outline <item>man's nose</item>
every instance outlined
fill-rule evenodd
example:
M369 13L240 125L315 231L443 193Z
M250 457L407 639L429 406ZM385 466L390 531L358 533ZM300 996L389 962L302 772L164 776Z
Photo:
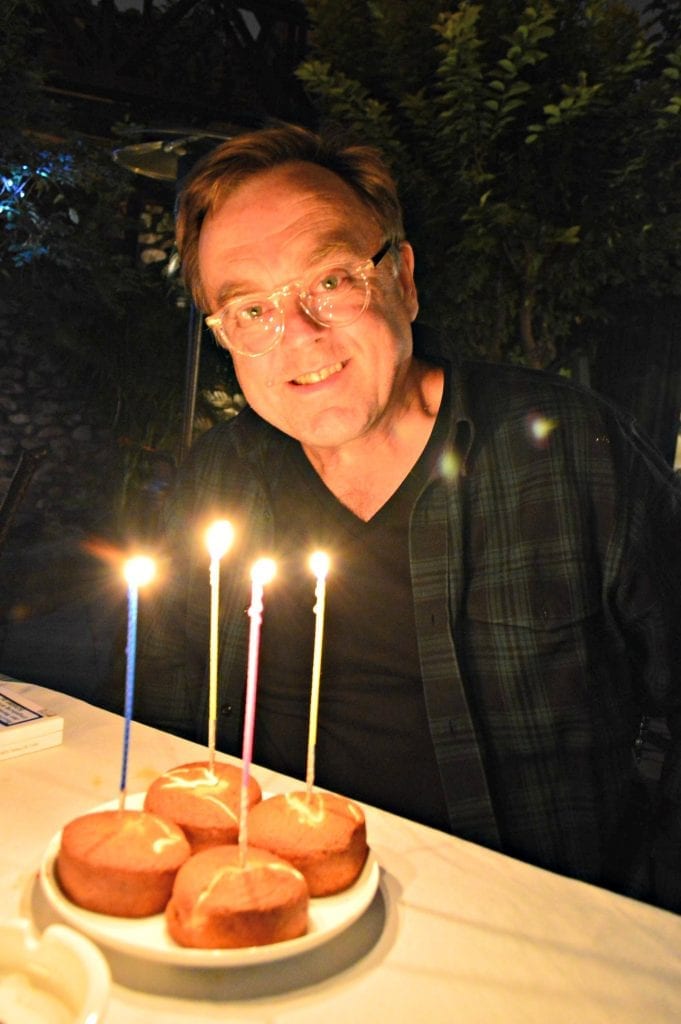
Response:
M317 336L324 328L306 309L299 289L293 287L286 290L286 294L282 295L280 301L285 323L284 340L288 338L289 342L309 340L310 336Z

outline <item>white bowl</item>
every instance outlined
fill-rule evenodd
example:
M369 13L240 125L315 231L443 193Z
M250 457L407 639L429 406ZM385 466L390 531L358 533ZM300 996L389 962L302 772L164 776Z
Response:
M104 956L91 941L69 927L58 924L49 925L40 937L35 935L28 920L16 920L0 924L0 1020L5 1024L96 1024L101 1020L108 1000L110 988L110 971Z

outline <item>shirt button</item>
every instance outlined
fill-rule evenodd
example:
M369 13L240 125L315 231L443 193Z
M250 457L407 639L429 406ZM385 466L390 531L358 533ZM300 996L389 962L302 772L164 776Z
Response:
M230 703L226 703L220 706L220 714L225 717L229 717L232 713L233 709L232 705Z

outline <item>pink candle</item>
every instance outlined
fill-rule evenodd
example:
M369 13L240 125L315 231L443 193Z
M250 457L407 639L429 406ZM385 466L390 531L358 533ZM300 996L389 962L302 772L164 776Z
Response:
M260 635L262 621L264 588L272 579L275 573L275 563L270 559L264 558L257 561L252 567L251 576L252 583L251 602L248 612L250 619L246 691L242 750L242 778L239 825L239 840L240 858L242 867L245 861L247 845L248 792L252 758L259 657Z

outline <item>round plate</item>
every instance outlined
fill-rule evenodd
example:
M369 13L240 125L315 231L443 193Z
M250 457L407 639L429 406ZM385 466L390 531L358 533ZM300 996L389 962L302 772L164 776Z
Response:
M55 863L61 840L61 831L50 840L40 867L40 883L48 902L63 920L101 945L141 958L169 964L194 967L240 967L277 961L312 949L328 941L353 924L369 906L378 887L379 875L378 863L370 850L361 875L351 888L331 896L311 899L309 906L309 924L307 933L299 938L273 944L235 949L200 949L180 947L168 935L163 914L135 919L109 916L80 908L64 896L56 878ZM133 794L126 798L126 809L141 809L144 794ZM118 808L117 799L94 810Z

